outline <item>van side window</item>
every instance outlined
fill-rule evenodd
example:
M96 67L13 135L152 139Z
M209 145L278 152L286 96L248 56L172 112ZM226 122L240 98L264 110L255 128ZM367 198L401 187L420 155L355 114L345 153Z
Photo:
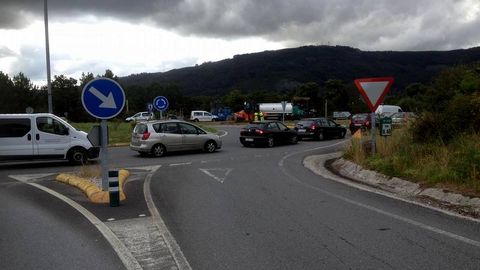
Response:
M0 119L0 137L21 137L25 136L28 132L30 132L31 127L31 123L30 119L26 118L21 118L23 119Z
M66 127L61 123L55 119L48 117L38 117L36 121L38 130L43 132L60 135L67 135L68 133L68 128Z

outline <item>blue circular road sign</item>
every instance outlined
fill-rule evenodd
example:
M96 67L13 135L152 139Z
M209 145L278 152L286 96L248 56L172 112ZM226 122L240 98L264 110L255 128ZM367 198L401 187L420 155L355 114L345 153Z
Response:
M114 80L107 78L96 78L86 84L82 91L81 99L84 107L89 114L96 118L103 119L109 119L118 115L122 110L125 104L125 94L121 86Z
M153 107L154 106L156 110L160 111L164 111L168 108L169 104L168 99L166 97L162 96L158 96L154 99L153 103Z

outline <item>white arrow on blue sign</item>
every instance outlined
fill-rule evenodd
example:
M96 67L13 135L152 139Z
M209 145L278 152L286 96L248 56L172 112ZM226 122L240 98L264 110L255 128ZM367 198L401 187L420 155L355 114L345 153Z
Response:
M114 80L107 78L97 78L87 83L83 89L81 97L82 103L87 112L95 118L104 119L109 119L118 115L122 110L125 104L125 94L121 86Z
M158 96L154 99L153 103L153 107L154 106L156 110L160 111L164 111L168 108L169 104L168 99L166 97L162 96Z

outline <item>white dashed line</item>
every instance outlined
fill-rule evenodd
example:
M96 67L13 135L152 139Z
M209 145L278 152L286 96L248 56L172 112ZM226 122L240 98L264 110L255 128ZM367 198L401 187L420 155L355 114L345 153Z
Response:
M179 163L169 164L170 167L179 166L191 165L192 163L193 162L189 162L185 163Z

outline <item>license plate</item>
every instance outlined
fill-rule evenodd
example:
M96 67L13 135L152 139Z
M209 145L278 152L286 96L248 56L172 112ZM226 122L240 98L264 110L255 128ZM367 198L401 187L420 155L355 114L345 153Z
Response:
M252 138L245 138L245 141L252 142L255 140Z
M298 132L306 132L306 129L298 129Z

